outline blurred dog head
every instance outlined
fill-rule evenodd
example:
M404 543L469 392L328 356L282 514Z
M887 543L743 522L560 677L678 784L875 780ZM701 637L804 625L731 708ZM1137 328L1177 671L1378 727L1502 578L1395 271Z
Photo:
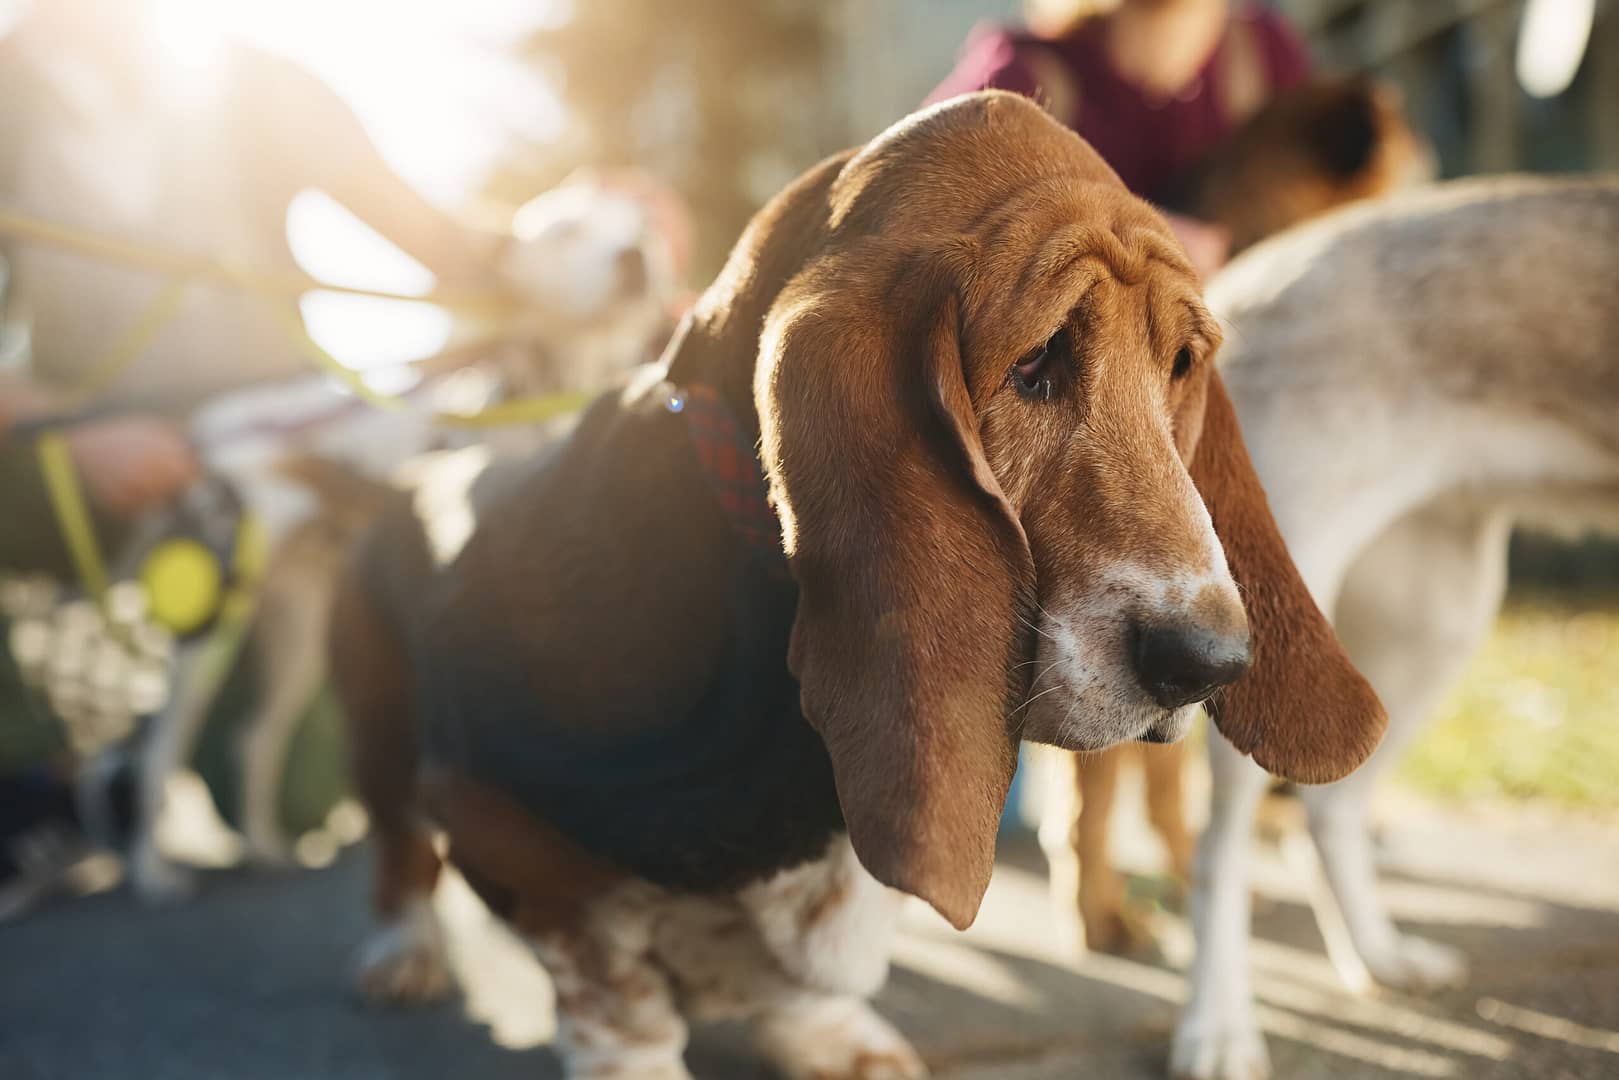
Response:
M1381 195L1434 178L1437 166L1431 146L1409 124L1399 91L1387 84L1363 75L1321 77L1282 93L1258 111L1186 178L1166 201L1167 207L1230 228L1232 255L1273 233L1345 203Z
M579 172L560 185L533 198L519 209L512 224L513 239L498 269L509 285L525 297L532 297L547 323L541 336L554 341L570 335L641 329L644 334L665 319L684 270L689 227L677 198L650 176Z

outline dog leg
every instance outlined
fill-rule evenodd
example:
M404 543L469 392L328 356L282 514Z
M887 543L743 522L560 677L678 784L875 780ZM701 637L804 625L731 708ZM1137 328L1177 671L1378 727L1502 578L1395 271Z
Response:
M1168 745L1141 745L1148 818L1165 845L1175 877L1183 890L1189 887L1192 874L1195 845L1185 823L1183 772L1185 753L1184 742Z
M1117 747L1101 753L1078 756L1077 765L1079 807L1075 833L1075 848L1078 865L1078 903L1088 949L1124 955L1143 953L1153 945L1149 931L1126 911L1123 879L1110 860L1109 831L1121 765L1130 748Z
M877 992L887 978L891 951L903 897L880 883L863 867L846 835L837 836L821 859L793 868L742 889L737 898L776 964L800 985L825 994L865 997Z
M1258 1080L1269 1075L1268 1054L1255 1017L1248 954L1250 917L1249 859L1254 815L1269 783L1268 775L1211 729L1209 747L1213 792L1210 822L1197 848L1189 907L1198 951L1190 975L1189 997L1174 1034L1171 1061L1172 1075L1190 1080Z
M411 817L377 810L374 791L361 790L361 797L371 811L376 865L373 904L379 926L363 944L357 957L356 986L363 997L378 1004L403 1005L435 1001L447 995L453 983L442 925L433 905L433 893L441 868L441 859L426 828Z
M430 894L416 894L404 901L398 911L384 922L362 945L357 962L357 987L362 996L371 1002L387 1005L405 1005L435 1001L447 996L452 984L444 933Z
M863 998L845 995L800 994L773 1005L754 1021L754 1033L762 1051L787 1080L919 1080L929 1074L926 1066L902 1034L886 1021Z
M330 589L324 585L336 571L331 567L325 580L285 584L278 593L267 588L249 634L258 662L263 695L246 722L240 747L242 786L239 818L249 857L264 866L286 866L293 861L291 848L279 825L278 804L287 750L297 725L317 692L325 670L326 642Z
M558 1026L556 1045L569 1080L602 1080L631 1077L653 1080L691 1080L683 1059L689 1033L667 974L655 961L653 950L653 903L640 903L639 891L631 888L615 899L598 904L583 927L551 931L531 937L532 947L554 984Z
M443 934L431 900L442 863L419 811L416 732L403 679L408 669L399 647L356 586L348 582L339 591L333 609L330 636L335 684L344 712L349 749L349 763L357 795L369 814L376 862L373 908L381 925L360 951L357 982L363 996L380 1003L407 1003L437 999L449 991L451 978Z
M1078 907L1080 868L1077 852L1078 790L1078 754L1037 745L1027 760L1034 767L1045 797L1041 810L1037 839L1048 864L1048 890L1058 950L1065 956L1080 957L1085 952L1084 933Z
M138 756L135 816L127 866L134 894L144 903L156 906L182 902L196 893L196 875L191 869L174 864L160 850L156 836L165 807L168 781L190 760L210 705L219 689L220 677L205 678L204 647L194 644L181 647L176 658L170 702L153 719Z
M1459 984L1465 979L1466 962L1459 950L1398 932L1377 895L1375 864L1368 824L1370 799L1382 774L1393 763L1464 668L1494 621L1504 590L1509 523L1505 516L1437 505L1408 516L1379 537L1353 564L1339 603L1338 630L1352 659L1373 685L1388 709L1391 727L1372 759L1344 781L1302 792L1314 841L1355 950L1373 979L1386 986L1426 991Z

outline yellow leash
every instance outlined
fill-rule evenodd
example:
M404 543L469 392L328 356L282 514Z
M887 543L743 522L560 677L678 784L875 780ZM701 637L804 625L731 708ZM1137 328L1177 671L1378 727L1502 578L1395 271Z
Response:
M99 551L90 515L65 438L59 431L48 431L37 437L36 448L45 485L62 534L81 582L98 604L103 601L109 584L107 569Z
M123 335L99 358L91 365L88 374L75 385L66 405L67 409L78 408L113 383L121 373L151 345L166 324L178 313L190 283L189 279L175 278L166 286Z
M148 244L128 241L40 219L0 206L0 237L50 245L103 261L125 265L170 278L214 280L259 293L292 297L314 290L359 296L432 304L455 312L488 316L514 315L522 310L520 298L486 291L440 289L418 295L326 283L302 273L262 270Z
M536 423L579 411L597 395L588 391L565 391L497 403L473 413L440 411L433 414L436 421L449 426L466 427L495 427L521 423ZM271 311L286 335L302 352L325 372L340 381L358 397L379 408L392 409L412 409L409 401L401 396L382 393L370 386L359 373L346 366L311 337L296 310L282 303L271 303Z
M316 291L437 305L455 312L513 316L520 310L515 299L491 293L443 290L417 295L328 284L307 275L253 270L150 245L133 243L38 219L0 208L0 236L64 248L84 256L123 264L168 277L170 283L136 321L92 367L88 378L72 392L77 404L110 384L150 346L164 326L179 312L188 285L200 279L221 282L264 298L287 339L303 356L368 403L385 409L412 409L407 398L378 391L311 338L295 306L301 293ZM586 391L570 391L499 402L476 412L436 412L433 419L448 426L481 428L537 423L581 410L596 394Z

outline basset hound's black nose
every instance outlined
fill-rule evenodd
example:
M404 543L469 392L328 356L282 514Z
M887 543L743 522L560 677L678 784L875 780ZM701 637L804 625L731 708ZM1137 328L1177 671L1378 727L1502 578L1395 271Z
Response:
M1212 630L1187 622L1157 622L1136 627L1133 655L1134 668L1141 686L1161 707L1172 709L1202 701L1220 687L1235 681L1247 671L1252 660L1248 632L1232 633Z

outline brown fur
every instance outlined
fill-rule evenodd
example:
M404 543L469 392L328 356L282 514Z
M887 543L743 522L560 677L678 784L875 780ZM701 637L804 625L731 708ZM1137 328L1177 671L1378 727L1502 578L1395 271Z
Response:
M537 822L519 831L508 814L444 812L452 857L479 850L474 869L515 910L555 910L554 889L577 911L621 875L677 891L725 893L807 861L845 824L861 863L881 881L927 899L958 927L971 923L991 872L994 838L1020 735L1077 749L1150 734L1145 726L1115 731L1030 697L1038 615L1104 592L1105 570L1120 560L1154 571L1218 574L1192 480L1211 508L1236 577L1248 591L1256 653L1251 692L1229 694L1216 715L1235 742L1304 780L1346 775L1374 746L1382 718L1286 559L1212 366L1219 333L1203 307L1194 274L1160 217L1132 197L1085 143L1021 97L991 92L949 101L814 169L761 211L649 380L595 405L573 437L543 463L489 475L475 531L455 555L435 567L419 525L403 510L383 519L338 610L336 669L352 716L361 786L385 844L414 843L419 774L441 770ZM728 525L689 453L684 418L663 408L671 384L715 387L746 427L755 424L794 586L776 585ZM1032 400L1011 385L1011 367L1050 340L1052 393ZM1242 634L1245 617L1229 585L1227 602L1189 594L1171 600ZM611 867L599 875L535 874L530 865ZM1295 708L1306 698L1335 703L1323 713Z

